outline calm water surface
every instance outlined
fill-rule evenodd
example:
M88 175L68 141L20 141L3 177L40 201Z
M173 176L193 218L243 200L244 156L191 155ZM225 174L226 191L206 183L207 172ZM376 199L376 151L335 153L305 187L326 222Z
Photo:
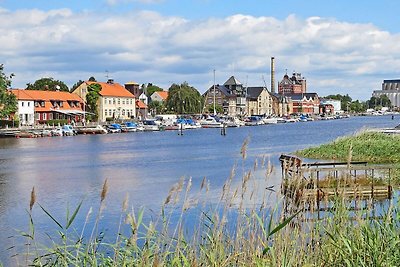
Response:
M183 136L178 136L176 131L145 133L138 133L30 139L0 139L0 262L7 263L11 254L16 252L8 249L16 241L9 237L17 235L17 230L26 230L28 225L27 211L29 207L30 193L34 185L37 195L38 202L49 210L59 221L65 221L66 207L75 207L80 200L84 199L83 211L86 212L90 207L98 205L101 188L105 178L109 183L109 193L107 197L107 211L102 227L113 228L115 222L112 218L118 217L124 197L128 192L131 205L136 208L144 207L148 210L158 210L166 197L170 188L183 176L192 177L194 186L198 187L204 177L209 178L211 190L219 191L235 164L244 168L252 166L255 158L266 156L278 167L278 158L281 153L289 153L302 148L328 142L340 136L347 135L366 127L371 128L394 127L400 122L388 116L375 116L373 117L355 117L339 120L270 125L256 127L228 128L226 136L220 136L220 129L202 129L185 131ZM56 228L54 224L35 206L33 211L36 227L43 230ZM246 137L250 140L247 152L248 159L243 163L239 152ZM279 175L275 175L270 183L278 185L280 180ZM77 227L84 221L85 213L76 220ZM211 203L219 200L219 195L215 193L215 198L207 199Z

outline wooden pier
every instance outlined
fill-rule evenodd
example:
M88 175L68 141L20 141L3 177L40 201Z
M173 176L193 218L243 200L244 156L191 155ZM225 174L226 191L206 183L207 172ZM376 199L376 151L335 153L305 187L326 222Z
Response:
M352 210L356 210L360 206L365 206L369 203L381 202L392 198L393 190L391 183L391 176L393 172L394 166L390 165L371 165L366 162L325 162L305 163L298 157L287 155L281 155L280 159L282 170L282 184L281 189L284 196L284 203L285 211L289 214L300 210L313 213L317 211L318 217L313 219L321 219L321 214L325 213L334 202L331 201L338 198L347 201L347 209ZM313 218L312 214L307 216L307 218Z

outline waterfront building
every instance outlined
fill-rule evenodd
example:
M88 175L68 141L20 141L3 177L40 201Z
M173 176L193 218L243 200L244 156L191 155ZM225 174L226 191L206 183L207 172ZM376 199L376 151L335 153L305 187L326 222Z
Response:
M278 93L282 95L297 94L306 93L307 89L306 79L300 75L302 74L294 72L290 78L287 73L284 76L281 82L279 82L278 87Z
M165 102L166 101L168 97L168 93L170 92L167 91L157 91L153 93L150 97L151 101Z
M246 107L246 113L248 116L255 115L266 115L268 116L274 114L273 109L273 101L272 96L268 91L266 87L249 87L247 88Z
M101 86L101 90L99 93L98 106L97 104L98 112L98 122L105 122L107 118L114 119L129 119L135 117L136 111L136 102L135 95L130 92L123 86L111 79L106 82L92 82L88 81L83 83L72 92L78 95L83 99L85 99L88 92L88 86L92 84L98 84Z
M203 113L213 113L210 111L214 108L214 101L216 106L220 106L223 110L223 114L231 116L236 116L236 96L227 90L229 89L223 85L218 84L210 87L203 95L204 100L204 104Z
M320 100L317 94L318 93L299 93L295 94L291 94L285 95L289 100L290 106L290 110L289 114L293 113L298 114L318 114L319 112Z
M147 118L148 110L148 106L144 102L140 100L136 100L136 117L140 119L144 119Z
M341 102L340 100L330 99L326 99L322 98L320 101L320 113L327 113L334 114L338 114L343 112L343 110L341 110Z
M372 97L377 97L377 98L383 95L386 95L389 99L391 101L391 105L395 107L400 107L400 79L395 79L391 80L384 80L382 84L382 89L373 91Z
M68 120L77 122L81 120L84 115L83 107L84 103L82 99L78 95L67 92L57 91L26 90L21 89L14 89L10 91L16 96L18 103L18 111L17 111L21 125L30 125L48 123L49 121L62 120Z
M139 84L133 81L132 81L124 84L125 89L126 89L134 95L137 100L142 93L143 93L143 89L141 88Z

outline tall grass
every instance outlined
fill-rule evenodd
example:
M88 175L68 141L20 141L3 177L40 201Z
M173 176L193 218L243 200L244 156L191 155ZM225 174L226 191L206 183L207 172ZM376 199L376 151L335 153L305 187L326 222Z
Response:
M107 200L107 193L112 190L105 181L99 197L99 209L95 211L87 210L85 223L77 228L71 229L77 214L81 212L82 201L78 203L77 207L67 214L65 222L58 221L39 203L33 189L29 212L30 230L25 236L28 242L25 250L18 253L24 256L22 265L45 266L223 266L394 266L400 262L400 253L398 249L400 242L400 219L398 211L399 202L392 203L380 219L370 216L374 207L353 212L348 212L348 203L343 199L337 198L333 203L328 216L318 220L314 219L316 203L307 201L295 201L278 193L277 199L270 197L274 190L270 179L273 168L265 158L256 160L252 168L247 170L242 166L241 174L237 175L236 166L221 189L220 202L211 206L207 201L210 195L209 183L205 177L195 193L192 179L183 177L171 189L165 199L158 216L152 219L146 219L145 210L128 209L128 196L122 204L117 232L115 236L105 237L99 227ZM44 244L38 239L32 214L39 212L53 221L57 229L56 234L46 233L51 243ZM247 140L242 147L242 161L246 160ZM96 218L91 229L86 229L89 218ZM257 176L262 171L264 178Z

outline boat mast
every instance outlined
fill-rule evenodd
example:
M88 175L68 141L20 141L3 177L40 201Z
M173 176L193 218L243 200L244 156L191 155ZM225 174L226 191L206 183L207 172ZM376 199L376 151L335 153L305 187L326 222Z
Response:
M214 94L213 98L214 96L213 103L213 107L214 117L216 114L216 102L215 104L216 100L216 96L215 85L215 69L213 70L214 76L214 81L213 88Z

